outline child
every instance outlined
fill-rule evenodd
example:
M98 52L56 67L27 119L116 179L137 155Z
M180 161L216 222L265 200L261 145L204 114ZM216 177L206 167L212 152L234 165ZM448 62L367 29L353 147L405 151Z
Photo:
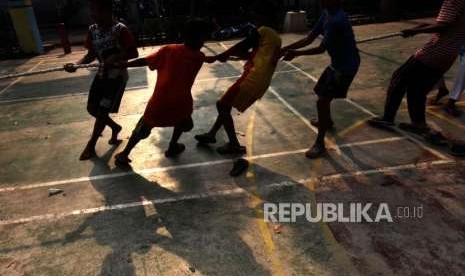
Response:
M278 34L274 29L270 27L277 9L271 1L257 1L257 5L254 8L255 19L258 30L254 30L246 39L240 42L228 50L214 57L218 61L225 62L232 56L240 57L247 60L242 76L235 82L217 103L218 116L214 124L208 133L195 136L195 139L202 144L211 144L216 143L216 134L223 125L230 141L225 145L217 149L218 153L223 154L242 154L246 153L245 147L241 146L236 136L234 123L231 113L233 107L239 111L244 112L254 103L264 95L270 84L280 56L281 40Z
M405 94L407 94L408 109L412 124L403 123L398 126L403 130L423 135L428 134L430 130L426 122L425 108L427 95L454 63L458 55L465 40L465 0L445 0L442 5L441 9L435 23L431 24L422 24L414 28L403 31L403 37L411 37L421 33L434 33L433 37L424 47L420 49L405 63L394 73L387 94L384 113L382 117L372 119L367 122L374 127L392 127L399 107Z
M331 64L324 72L313 90L318 96L317 106L318 114L318 120L312 120L311 124L318 128L318 135L315 144L310 150L305 153L306 157L311 159L320 157L327 153L324 142L326 131L333 127L333 121L331 117L330 105L333 99L346 98L350 86L358 71L360 60L359 52L357 48L354 35L353 30L347 15L342 8L342 0L322 0L322 6L324 9L323 13L314 28L307 37L288 46L283 48L284 60L289 61L293 60L295 57L305 55L316 55L321 54L327 51L331 59ZM297 51L296 49L302 48L313 43L320 34L325 36L319 46L306 50Z
M193 109L193 99L191 93L191 89L197 75L204 61L208 61L200 50L203 47L206 36L206 23L198 20L193 20L187 23L184 36L185 41L184 44L173 44L164 46L157 52L152 54L147 57L128 62L129 63L118 65L124 68L129 67L133 67L148 66L150 70L157 70L157 81L154 93L150 100L142 117L135 128L131 136L125 149L120 153L115 156L117 165L128 165L131 161L129 157L131 151L142 139L146 139L150 134L152 129L156 127L174 127L173 133L168 150L164 153L166 157L173 157L181 153L185 150L185 146L178 141L183 132L189 132L193 127L193 122L191 116Z
M460 116L460 112L457 110L456 103L460 99L461 95L465 89L465 45L463 45L460 55L460 65L455 82L453 90L450 93L445 86L444 80L442 85L443 89L440 88L436 97L432 102L433 105L437 105L442 97L449 95L449 99L445 107L445 111L449 114L455 117Z
M87 108L89 114L96 119L92 135L80 157L80 160L87 160L96 156L95 149L97 141L101 135L105 127L108 126L112 129L112 135L109 144L113 145L119 142L117 137L122 127L115 122L109 117L109 113L117 113L122 99L128 77L128 73L126 69L122 69L108 68L107 65L138 57L138 53L133 36L127 27L123 24L113 20L112 9L112 0L90 0L90 5L91 15L96 23L90 26L88 31L85 45L89 52L80 60L74 64L65 64L65 70L71 73L76 71L75 65L84 64L88 64L97 58L99 62L105 64L105 68L101 67L94 79L89 92Z

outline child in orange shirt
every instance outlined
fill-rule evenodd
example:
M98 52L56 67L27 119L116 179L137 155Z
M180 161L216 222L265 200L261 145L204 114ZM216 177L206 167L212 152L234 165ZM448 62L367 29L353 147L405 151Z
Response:
M185 146L178 141L183 132L189 132L193 127L193 122L191 116L193 109L193 99L191 93L191 89L197 75L203 64L206 59L205 55L199 50L203 47L206 36L206 23L199 20L193 20L187 23L185 31L185 40L184 44L173 44L164 46L157 52L152 54L145 58L138 59L118 66L125 67L135 67L148 66L150 70L157 70L158 73L156 87L153 95L149 101L143 116L138 123L133 132L125 149L120 153L115 156L117 164L128 165L131 161L128 156L132 150L142 139L146 139L150 134L152 129L156 127L174 127L173 133L168 150L164 153L166 157L173 157L181 153L185 150Z

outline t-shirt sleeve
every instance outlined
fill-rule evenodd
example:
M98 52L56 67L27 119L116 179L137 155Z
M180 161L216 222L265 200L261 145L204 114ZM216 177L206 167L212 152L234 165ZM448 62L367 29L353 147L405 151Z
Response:
M121 30L120 39L120 44L123 49L128 50L137 49L137 48L134 37L131 32L127 27L126 27Z
M312 33L319 35L322 35L324 30L324 28L325 14L321 15L319 19L312 29Z
M153 71L154 70L159 69L162 65L166 56L168 51L169 51L167 46L163 47L155 53L151 54L145 58L147 62L149 69Z
M457 21L460 17L461 16L465 16L464 12L465 8L465 0L445 0L442 6L436 21L440 23L453 23Z

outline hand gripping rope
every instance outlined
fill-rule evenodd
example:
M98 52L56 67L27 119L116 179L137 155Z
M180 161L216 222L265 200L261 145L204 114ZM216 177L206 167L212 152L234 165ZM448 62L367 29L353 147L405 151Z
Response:
M60 65L60 67L49 68L47 69L21 73L11 74L0 76L0 80L22 77L26 76L30 76L39 74L43 74L53 72L64 71L64 67ZM365 43L374 41L383 40L385 39L397 37L403 35L400 33L392 33L390 34L370 37L365 39L359 40L358 39L357 44ZM92 68L97 68L101 66L102 66L102 64L94 63L92 64L77 65L73 66L77 69Z

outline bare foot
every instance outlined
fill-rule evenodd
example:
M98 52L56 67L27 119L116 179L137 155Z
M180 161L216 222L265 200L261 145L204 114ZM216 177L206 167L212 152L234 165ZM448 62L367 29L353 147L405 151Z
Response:
M112 129L112 134L111 139L107 142L111 145L116 145L122 142L121 140L118 140L118 135L122 130L122 128L119 124L118 126Z

